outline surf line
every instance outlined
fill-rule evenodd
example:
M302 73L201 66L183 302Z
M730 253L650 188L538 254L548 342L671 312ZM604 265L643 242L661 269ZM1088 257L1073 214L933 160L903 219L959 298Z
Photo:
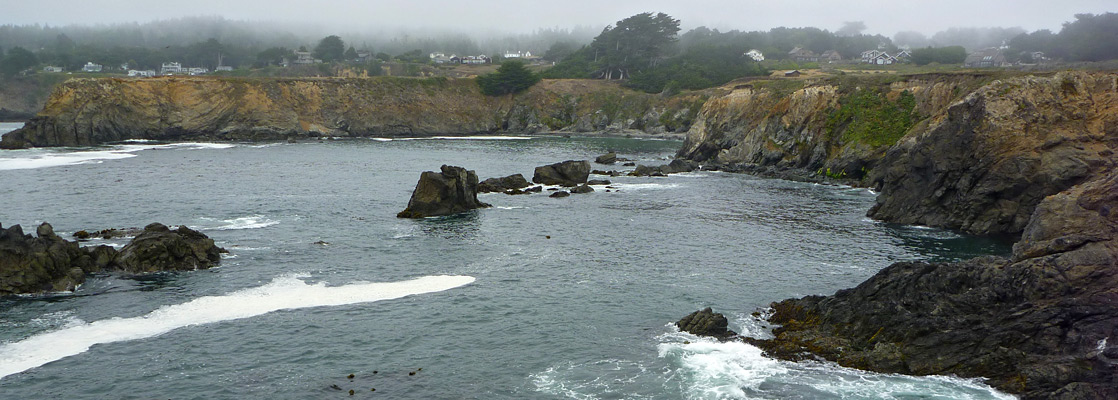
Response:
M281 310L344 305L394 299L412 295L445 291L472 283L476 278L469 276L426 276L406 281L378 283L355 283L328 288L324 283L308 284L300 279L306 275L284 275L265 285L241 290L219 296L205 296L183 303L161 307L146 315L127 318L113 318L69 326L58 330L34 335L21 341L0 345L0 378L19 373L67 357L84 353L94 345L154 337L178 328L247 318Z

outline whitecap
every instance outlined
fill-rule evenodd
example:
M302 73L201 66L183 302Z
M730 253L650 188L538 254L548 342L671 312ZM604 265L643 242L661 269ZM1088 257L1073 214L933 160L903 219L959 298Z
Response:
M248 318L276 311L352 304L394 299L412 295L444 291L472 283L476 279L469 276L427 276L407 281L379 283L353 283L341 286L329 287L323 283L309 284L301 280L299 275L279 276L266 285L240 290L226 295L201 297L184 303L160 307L146 315L127 318L116 318L72 324L59 330L38 334L17 342L0 345L0 378L41 366L47 363L86 352L92 345L150 338L184 327Z
M254 229L263 228L279 224L280 221L270 219L261 215L250 215L250 216L221 220L224 224L216 226L199 226L190 228L205 230L233 230ZM209 218L203 218L201 219L213 221L215 219Z
M669 183L645 183L635 184L623 183L621 184L617 183L612 184L619 189L632 190L659 190L672 189L680 186L679 184Z
M657 354L673 365L675 379L679 380L684 397L700 399L715 398L779 398L788 393L812 393L821 398L914 398L991 399L1015 399L1012 395L1002 393L983 383L981 379L970 379L942 376L915 376L876 373L842 367L830 362L805 361L796 363L772 359L764 356L759 348L740 341L722 342L677 331L673 326L672 331L661 336Z

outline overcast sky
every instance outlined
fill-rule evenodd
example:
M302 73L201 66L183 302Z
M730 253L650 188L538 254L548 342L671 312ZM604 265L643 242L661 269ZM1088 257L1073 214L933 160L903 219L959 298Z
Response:
M1074 19L1076 13L1118 12L1118 0L949 0L927 1L898 0L890 1L864 0L675 0L555 0L543 1L521 0L262 0L0 0L0 24L108 24L126 22L142 22L187 16L221 16L229 19L240 20L337 24L338 31L371 31L402 26L427 27L480 25L493 30L511 32L527 32L543 27L603 26L637 13L648 11L664 12L682 21L684 30L703 25L724 30L766 30L779 26L797 27L813 26L835 31L846 21L864 21L868 28L865 33L891 35L901 30L914 30L930 34L951 27L1021 27L1029 31L1040 29L1059 30L1061 23Z

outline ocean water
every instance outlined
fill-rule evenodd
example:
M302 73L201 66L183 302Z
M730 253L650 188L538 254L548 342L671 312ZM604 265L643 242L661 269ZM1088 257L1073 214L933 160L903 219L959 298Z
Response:
M534 166L570 159L589 159L610 149L644 164L665 164L681 143L617 138L479 137L414 140L329 140L298 143L132 143L92 148L0 151L0 224L30 227L48 220L62 236L81 229L139 227L154 222L198 228L230 251L219 269L139 276L94 275L75 292L0 299L0 398L145 398L666 399L1007 399L978 380L874 374L823 363L792 363L765 358L757 348L741 343L719 343L678 332L670 322L707 305L729 315L732 329L763 337L766 327L748 315L786 297L821 294L856 285L890 263L905 260L952 260L1008 251L1006 244L935 229L889 225L863 217L875 195L864 189L799 183L716 172L698 172L659 178L615 177L613 189L569 197L481 195L495 207L457 216L416 220L397 220L421 172L447 164L474 169L482 179L520 173L530 178ZM88 242L123 246L127 239ZM0 124L1 133L19 125Z

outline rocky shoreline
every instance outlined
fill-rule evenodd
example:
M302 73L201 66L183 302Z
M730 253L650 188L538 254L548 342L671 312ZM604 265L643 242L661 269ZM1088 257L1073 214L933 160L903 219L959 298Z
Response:
M769 322L778 325L771 340L744 339L762 348L770 356L794 361L819 357L850 367L881 372L923 375L940 374L987 378L993 387L1031 399L1105 399L1118 397L1118 241L1118 170L1114 154L1118 147L1118 74L1065 73L1045 77L1023 77L993 82L969 94L916 126L880 157L865 160L870 167L860 181L880 192L870 216L887 221L952 228L975 234L1020 236L1010 257L984 257L953 263L895 263L858 286L827 296L811 296L772 303ZM741 169L777 171L790 164L758 162Z

